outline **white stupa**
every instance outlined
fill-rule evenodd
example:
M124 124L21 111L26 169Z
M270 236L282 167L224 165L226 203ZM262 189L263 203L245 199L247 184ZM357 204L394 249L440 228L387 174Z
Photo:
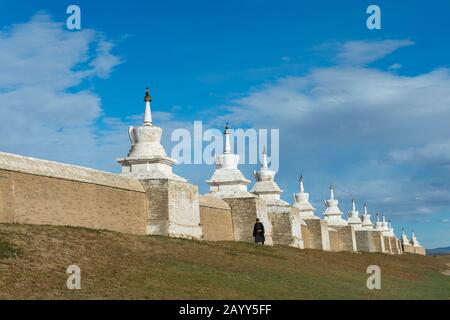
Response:
M391 224L391 223L390 219L388 222L389 234L391 237L396 237L395 234L394 229Z
M293 206L299 209L300 215L300 216L303 220L314 219L321 219L318 217L314 215L316 214L314 214L316 210L311 204L309 201L309 193L304 192L303 176L301 175L299 180L300 186L300 192L293 195L294 197L294 202Z
M378 231L383 231L383 226L381 221L380 221L378 212L375 213L376 218L375 225L374 224L374 229Z
M386 221L384 213L382 213L382 230L385 231L390 231L389 224L388 226L388 221Z
M403 227L402 229L402 235L400 240L403 245L407 244L411 244L410 243L405 233L405 231Z
M410 244L416 247L420 247L421 246L416 237L414 231L412 231L412 235L411 237Z
M357 230L361 230L362 228L362 222L359 216L359 212L356 209L355 201L356 200L352 199L352 210L348 212L348 224L352 226Z
M367 209L367 206L365 202L364 205L364 213L362 217L362 229L365 230L372 230L373 228L373 224L371 221L371 216Z
M342 217L342 213L343 214L340 210L338 206L338 200L334 198L334 189L332 185L330 187L330 199L324 201L325 205L326 205L326 209L323 215L324 215L324 219L327 221L329 226L344 226L348 224Z
M224 145L223 154L217 155L215 157L215 171L212 177L206 181L210 188L210 194L226 198L227 197L246 197L255 196L247 191L247 185L251 182L246 179L238 168L239 160L239 155L232 153L231 149L229 128L227 122L224 132Z
M170 179L182 181L186 181L185 179L176 175L172 171L172 167L177 161L168 157L161 143L162 128L152 125L152 120L150 103L152 99L147 87L144 100L145 102L145 108L143 124L136 127L130 126L128 131L131 144L131 148L126 158L116 160L122 165L122 174L139 179Z
M254 171L256 182L251 192L255 194L260 198L266 200L267 204L289 205L288 203L280 199L280 195L282 191L274 180L275 172L269 169L268 164L266 148L264 146L262 154L261 168L258 172Z

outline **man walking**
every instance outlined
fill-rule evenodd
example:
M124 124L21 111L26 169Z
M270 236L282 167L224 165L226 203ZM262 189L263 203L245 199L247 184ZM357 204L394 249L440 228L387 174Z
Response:
M265 239L264 232L264 226L262 222L257 218L256 221L255 225L254 223L253 235L255 239L255 243L262 243L263 246L264 244Z

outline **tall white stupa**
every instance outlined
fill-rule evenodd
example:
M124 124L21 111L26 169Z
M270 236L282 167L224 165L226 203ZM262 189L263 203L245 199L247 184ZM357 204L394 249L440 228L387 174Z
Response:
M369 212L368 213L367 205L368 204L364 203L364 213L362 217L362 226L363 230L372 230L373 228L373 224L371 221L371 216Z
M402 235L400 240L403 245L407 245L410 244L410 243L405 232L404 228L402 228Z
M122 174L143 180L148 179L169 179L182 181L186 181L185 179L176 175L172 171L172 166L177 162L173 159L168 157L161 143L162 128L152 125L151 104L152 99L148 88L147 87L144 99L145 105L143 124L136 127L130 126L128 131L131 144L131 148L127 157L116 160L122 165Z
M238 168L239 160L239 155L232 153L231 149L229 127L227 122L224 132L224 145L223 154L217 155L215 157L215 171L212 177L206 181L210 188L210 193L224 198L229 197L238 197L255 196L247 191L247 186L250 182L250 180L246 179Z
M332 184L330 187L330 199L324 201L326 208L326 209L323 215L324 215L324 219L327 221L329 226L344 226L348 224L342 217L342 213L343 214L340 210L338 206L338 200L334 198L334 188Z
M415 247L419 247L421 246L416 237L414 231L412 231L412 233L410 243L412 245Z
M348 212L348 224L352 226L357 230L361 230L362 228L362 222L360 218L359 213L356 209L355 199L352 199L352 210Z
M303 177L301 174L299 181L299 186L300 184L299 190L301 192L293 194L294 198L294 202L293 206L299 209L300 215L300 216L303 220L314 219L321 219L318 217L314 215L316 214L314 214L316 210L309 201L309 194L304 191Z
M288 203L280 199L280 195L282 191L274 180L275 172L269 169L268 165L267 154L265 146L264 147L262 153L261 167L259 171L254 171L254 175L256 182L251 191L252 193L256 194L260 198L265 200L269 204L273 204L288 205Z
M374 224L374 229L378 231L382 231L383 230L383 226L381 221L380 221L378 212L375 213L376 218L375 225Z
M390 219L388 222L389 234L391 237L396 237L395 234L394 229L391 224L391 223Z

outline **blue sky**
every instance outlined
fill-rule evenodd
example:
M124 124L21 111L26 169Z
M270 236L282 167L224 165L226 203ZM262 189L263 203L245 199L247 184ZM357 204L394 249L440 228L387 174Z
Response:
M5 0L0 3L0 144L0 150L118 172L115 159L128 152L127 126L137 124L143 108L142 99L145 86L149 85L152 91L155 122L163 128L166 148L170 154L171 143L168 138L173 129L192 126L194 120L202 120L207 126L219 128L228 120L235 128L280 128L280 169L276 177L288 201L297 189L297 176L303 172L306 187L319 213L323 212L322 199L328 198L328 184L334 183L342 212L348 212L353 195L360 205L366 200L371 211L383 211L391 217L398 236L402 226L415 230L419 238L427 247L450 245L450 115L449 19L450 5L449 1L220 1L125 1L34 2ZM179 165L174 170L200 186L201 193L208 190L204 181L212 175L213 167L204 165ZM68 31L65 27L66 9L71 3L81 7L81 31ZM382 30L366 29L366 7L371 4L380 5L382 12ZM256 166L244 165L242 170L248 179Z

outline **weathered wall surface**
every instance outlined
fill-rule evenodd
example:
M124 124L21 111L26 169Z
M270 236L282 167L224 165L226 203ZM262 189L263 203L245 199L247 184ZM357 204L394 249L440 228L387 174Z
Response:
M231 207L233 225L234 239L238 241L254 242L253 233L253 228L256 218L259 218L264 225L265 231L265 237L266 241L265 244L269 245L273 245L272 234L272 226L269 219L267 211L267 206L265 201L254 197L250 197L246 198L226 198L222 199Z
M382 231L370 231L370 234L372 238L374 248L374 252L379 252L384 253L386 252L385 247L384 237L382 233Z
M149 179L141 181L145 189L147 196L149 219L148 234L176 237L202 239L202 231L200 225L200 214L198 188L190 183L167 179Z
M317 219L306 219L303 221L307 224L308 232L307 234L303 234L304 244L305 244L305 248L321 250L327 251L331 250L329 234L328 229L328 225L326 221ZM306 237L308 239L305 241Z
M373 245L373 240L370 234L370 231L362 230L359 230L355 231L355 236L358 250L361 252L375 252L374 243Z
M312 248L311 241L311 234L309 229L307 225L305 224L303 225L302 223L301 227L302 241L303 239L304 248Z
M386 236L383 237L384 241L384 245L386 253L393 254L393 251L391 245L390 237Z
M422 255L426 255L426 251L424 247L414 247L414 253L417 254Z
M278 205L268 204L267 207L269 218L272 225L272 237L274 245L283 245L295 247L300 248L304 247L302 238L301 229L301 219L299 218L299 214L298 209L287 205Z
M338 232L339 250L340 251L358 252L356 239L354 227L348 226L342 226L336 228Z
M231 215L231 208L226 202L219 198L211 196L199 196L200 210L201 225L203 233L203 239L209 241L234 241L232 218Z
M148 221L145 192L140 182L119 175L73 166L65 165L48 161L27 158L8 154L0 153L0 222L58 225L67 225L110 230L138 234L146 234L146 226Z
M329 228L328 232L329 232L330 250L335 252L340 251L339 248L339 237L338 232L337 230L333 228L334 229Z

